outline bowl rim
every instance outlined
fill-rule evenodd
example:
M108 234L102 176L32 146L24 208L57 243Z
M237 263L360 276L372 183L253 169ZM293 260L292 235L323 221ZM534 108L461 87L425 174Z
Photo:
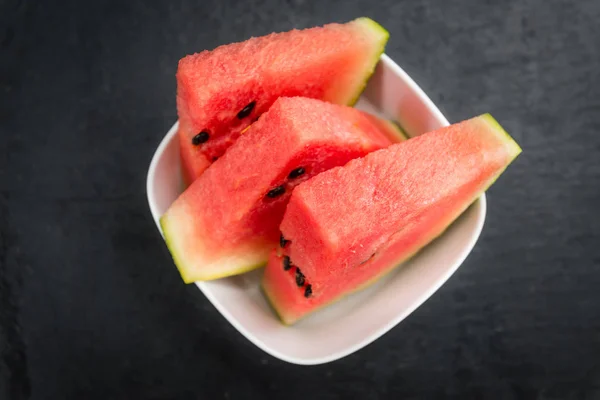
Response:
M206 282L199 281L195 283L205 296L229 323L253 344L268 354L285 362L300 365L317 365L331 362L349 355L370 344L388 332L411 314L436 292L456 271L463 263L472 250L480 235L484 225L487 211L486 196L484 192L470 207L479 202L476 226L469 239L467 244L461 252L459 257L452 267L447 270L442 278L416 298L411 305L386 323L380 329L358 341L353 345L325 356L304 359L288 355L272 348L262 340L258 338L236 319L208 288ZM179 123L177 120L163 138L153 154L147 174L146 183L146 189L149 208L159 233L164 237L159 221L160 217L158 207L152 194L155 190L154 179L157 171L159 160L177 133ZM425 93L407 73L388 56L384 53L380 58L380 62L408 85L437 120L444 126L451 125L438 108Z

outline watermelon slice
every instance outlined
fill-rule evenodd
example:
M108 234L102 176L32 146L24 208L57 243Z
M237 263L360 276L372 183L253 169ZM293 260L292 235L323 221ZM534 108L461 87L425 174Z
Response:
M293 192L281 224L281 231L286 240L284 248L272 252L263 279L264 291L283 321L290 324L312 311L366 285L407 259L440 234L479 196L486 190L522 150L490 115L483 115L409 140L375 152L323 173L298 186Z
M357 100L381 55L389 36L388 32L375 22L367 18L360 18L345 24L331 24L315 28L273 34L219 47L211 51L206 51L185 57L180 60L177 73L177 103L179 119L179 136L184 180L189 183L196 179L208 166L222 155L237 139L242 131L268 109L278 97L302 96L319 99L338 104L351 104Z
M244 133L232 147L188 188L171 206L161 219L161 224L168 246L185 282L214 279L244 272L266 264L270 250L277 247L279 240L279 226L292 189L300 183L317 174L333 167L342 165L352 159L402 140L392 124L381 123L375 126L370 116L353 108L302 97L288 98L283 97L278 99L266 113Z

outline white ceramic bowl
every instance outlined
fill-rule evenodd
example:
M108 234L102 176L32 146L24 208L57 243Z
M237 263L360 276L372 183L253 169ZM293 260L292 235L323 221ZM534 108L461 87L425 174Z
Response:
M290 328L281 324L263 296L259 286L262 269L244 275L208 282L196 282L197 286L229 322L255 345L275 357L291 363L311 365L333 361L359 350L385 333L405 318L427 299L454 273L473 248L483 227L486 211L485 195L482 195L444 234L409 261L372 286L309 316ZM382 55L376 70L356 107L399 121L409 135L414 136L449 124L438 109L409 76L386 55ZM151 212L159 230L159 218L182 191L176 123L165 136L154 154L147 176L147 194ZM164 268L176 268L173 264Z

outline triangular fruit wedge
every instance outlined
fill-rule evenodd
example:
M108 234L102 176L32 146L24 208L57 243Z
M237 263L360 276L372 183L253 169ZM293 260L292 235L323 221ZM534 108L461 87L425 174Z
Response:
M270 250L277 247L280 239L279 227L287 202L294 187L311 177L333 167L343 165L350 160L388 146L403 139L392 124L374 124L370 116L353 108L302 97L288 98L283 97L278 99L268 111L244 133L228 151L203 174L174 202L160 220L167 244L185 282L214 279L241 273L265 265Z
M357 100L374 69L389 37L388 32L375 22L367 18L360 18L344 24L330 24L320 27L273 34L223 46L185 57L180 60L177 73L177 104L179 119L179 135L184 181L188 184L192 182L236 141L242 131L268 109L278 97L304 96L339 104L350 105Z
M281 231L285 239L283 248L272 252L263 280L264 291L283 321L290 324L307 314L369 283L407 259L439 235L478 197L489 187L520 152L520 148L490 115L486 114L469 120L440 129L389 147L325 172L299 185L292 194L281 224Z

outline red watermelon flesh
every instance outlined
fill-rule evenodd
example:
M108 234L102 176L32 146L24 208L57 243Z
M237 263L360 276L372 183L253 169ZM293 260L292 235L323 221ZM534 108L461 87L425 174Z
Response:
M284 322L292 323L306 314L342 296L362 287L407 259L440 234L479 196L485 191L521 151L519 147L491 116L486 114L391 146L323 173L298 186L292 195L280 227L283 235L288 241L283 249L272 253L264 275L263 288ZM282 266L284 256L294 266L286 271Z
M338 104L350 104L357 100L383 51L389 35L381 26L367 18L360 18L345 24L329 24L322 27L273 34L223 46L185 57L180 60L177 73L177 103L179 119L179 136L184 180L189 184L226 151L237 139L242 131L268 109L278 97L302 96L319 99Z
M270 250L279 242L279 226L292 189L305 180L328 169L342 165L352 159L402 140L391 128L383 131L371 121L371 117L356 109L307 98L278 98L267 112L240 137L237 142L176 200L160 220L168 246L184 280L188 282L213 279L245 272L265 264Z

